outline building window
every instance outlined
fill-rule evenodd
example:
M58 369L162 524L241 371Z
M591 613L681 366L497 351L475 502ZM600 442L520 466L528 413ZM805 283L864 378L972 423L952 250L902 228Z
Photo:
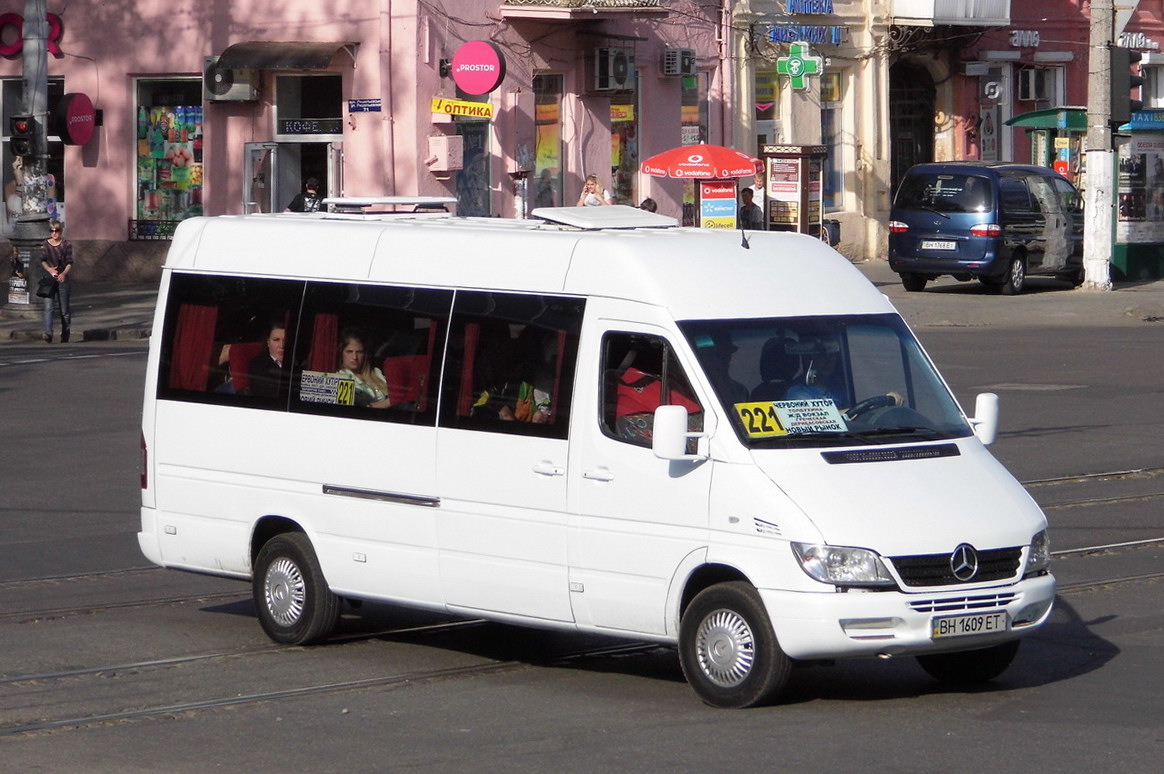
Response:
M1141 67L1144 78L1144 83L1141 89L1145 109L1157 109L1164 108L1164 65L1153 65Z
M754 75L754 84L755 98L753 114L757 139L757 146L777 142L778 109L779 89L777 73L773 68L765 70L757 70Z
M203 122L201 80L195 79L139 80L137 86L136 129L136 212L130 223L130 239L170 239L177 223L184 219L203 214Z
M822 143L827 150L822 169L822 205L826 211L840 209L843 205L843 162L842 125L842 80L840 72L828 72L821 75L821 125Z
M613 203L632 204L636 202L634 184L638 176L639 167L638 116L638 70L633 68L625 89L614 93L611 100L611 162L612 172L611 194Z
M277 141L326 142L343 140L342 103L342 77L337 74L324 75L284 75L276 77L276 116L275 137Z
M686 145L709 141L709 128L708 73L702 72L691 76L683 76L682 81L681 114L681 144ZM696 226L696 183L692 181L684 181L682 226Z
M533 207L563 206L561 103L564 89L562 74L541 73L533 78L533 88L535 96L535 145Z

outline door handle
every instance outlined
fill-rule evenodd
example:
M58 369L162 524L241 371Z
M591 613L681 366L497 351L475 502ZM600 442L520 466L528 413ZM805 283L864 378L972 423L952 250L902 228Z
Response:
M614 477L613 473L608 468L601 468L585 471L583 472L582 477L586 479L603 482L613 481Z
M555 465L551 462L547 461L541 461L533 466L532 471L538 474L549 476L561 476L565 474L565 468Z

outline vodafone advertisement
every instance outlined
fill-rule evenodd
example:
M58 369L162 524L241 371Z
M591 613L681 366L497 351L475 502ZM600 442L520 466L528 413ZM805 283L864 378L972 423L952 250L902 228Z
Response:
M736 229L736 186L734 182L720 182L703 182L699 183L700 191L700 224L701 228L718 229Z

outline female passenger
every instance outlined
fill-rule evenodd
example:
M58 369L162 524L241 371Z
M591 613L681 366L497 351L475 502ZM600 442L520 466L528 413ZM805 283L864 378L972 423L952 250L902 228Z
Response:
M341 346L339 375L353 380L355 384L355 404L361 407L386 408L391 405L388 396L388 390L385 377L380 369L372 367L367 359L366 347L362 336L354 331L345 331L341 337Z

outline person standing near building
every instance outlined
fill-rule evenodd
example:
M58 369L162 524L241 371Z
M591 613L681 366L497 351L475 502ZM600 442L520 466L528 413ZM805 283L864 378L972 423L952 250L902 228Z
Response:
M61 343L67 343L70 337L71 315L71 284L70 275L74 265L73 250L71 243L63 239L63 224L58 220L49 220L50 237L43 243L42 268L57 281L57 292L45 299L43 316L44 334L44 342L52 343L54 323L53 319L54 311L58 311L61 319Z
M315 212L321 209L322 200L318 193L320 185L317 177L308 177L304 183L304 191L296 195L287 207L286 212Z
M580 195L576 206L601 206L611 204L610 195L609 191L601 187L596 174L590 174L585 181L583 189Z
M763 213L760 207L754 203L754 194L752 188L743 188L740 193L741 202L738 213L737 224L738 229L759 230L763 228Z

